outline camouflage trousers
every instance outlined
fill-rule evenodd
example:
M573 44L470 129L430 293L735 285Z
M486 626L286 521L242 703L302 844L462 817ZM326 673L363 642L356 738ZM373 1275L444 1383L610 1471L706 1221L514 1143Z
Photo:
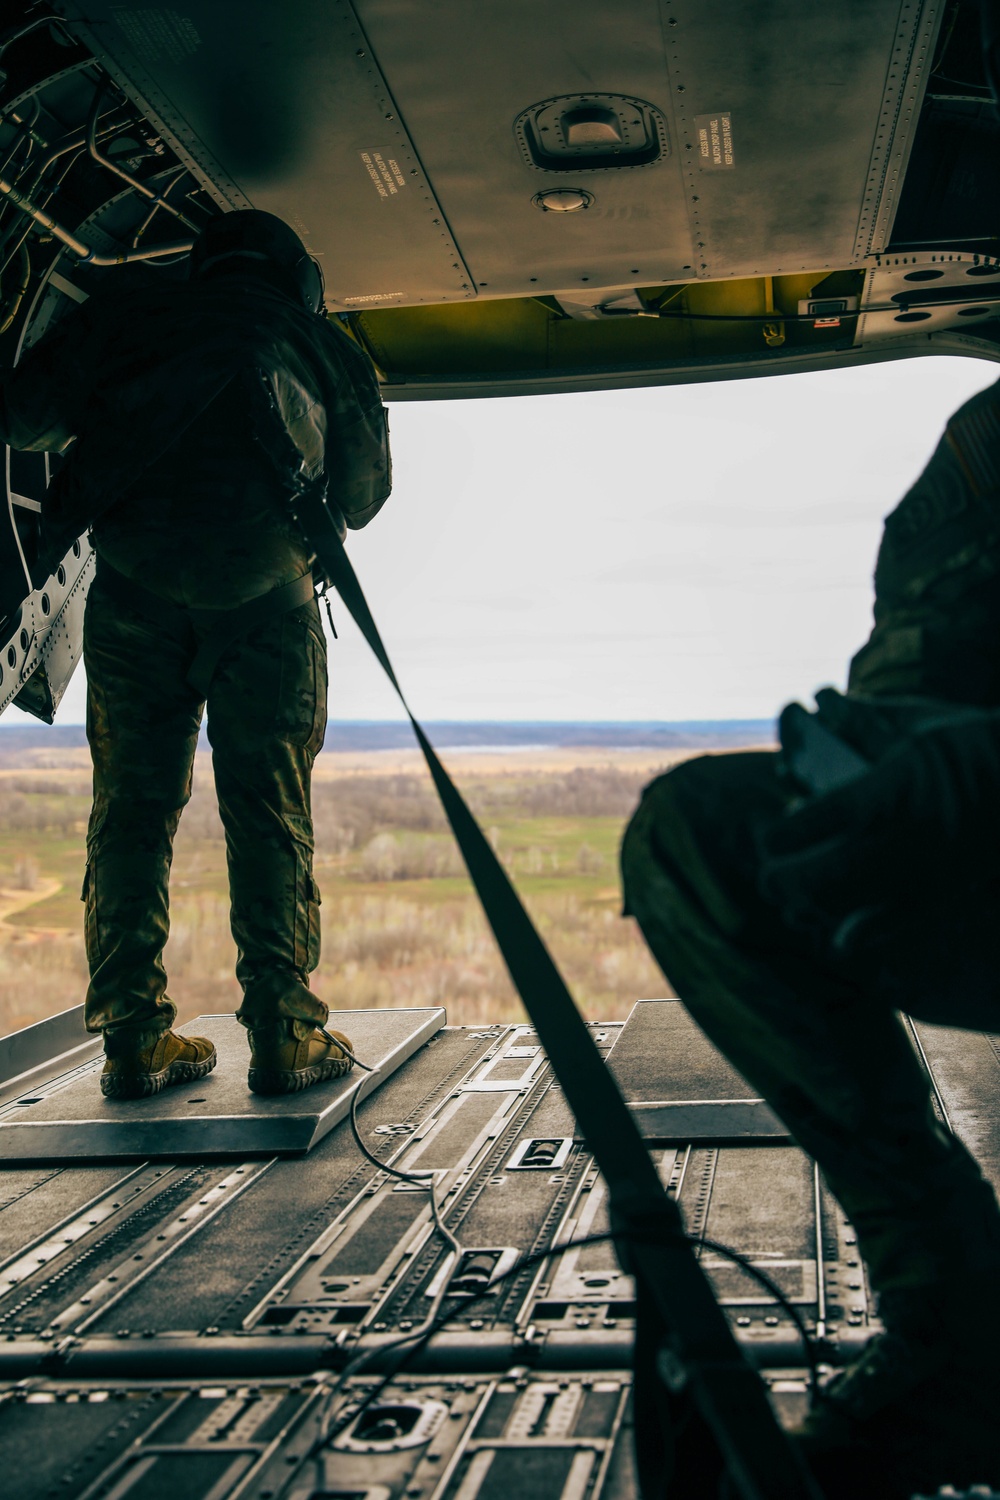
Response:
M175 1016L162 956L169 929L169 881L174 833L191 794L193 767L204 703L185 679L198 646L198 630L184 615L171 630L109 598L98 577L87 600L83 651L88 678L88 733L94 769L94 801L89 825L84 889L86 944L90 975L85 1014L88 1031L105 1033L107 1051L133 1046L170 1026ZM218 662L208 693L208 734L228 860L232 930L238 951L236 974L244 993L238 1017L248 1027L284 1016L302 1023L302 1034L326 1021L327 1007L309 990L307 977L320 959L319 894L314 878L310 775L326 726L326 647L315 599L290 612L261 623L231 644Z
M779 1114L803 1149L813 1156L855 1227L876 1290L910 1292L962 1274L1000 1273L1000 1211L992 1189L963 1145L937 1122L926 1077L898 1013L966 1028L1000 1029L1000 941L994 892L936 922L914 915L863 968L838 967L809 935L790 929L757 891L758 830L782 814L788 796L775 775L773 753L708 756L685 763L649 785L626 834L622 854L626 911L635 916L661 968L690 1013L711 1040Z

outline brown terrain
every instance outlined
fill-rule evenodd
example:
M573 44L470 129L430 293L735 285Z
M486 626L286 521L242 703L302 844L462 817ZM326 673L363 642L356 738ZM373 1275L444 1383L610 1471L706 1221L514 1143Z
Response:
M314 785L316 871L323 895L323 958L312 984L333 1009L443 1004L454 1023L476 1024L518 1017L520 1008L416 750L323 753ZM576 749L452 752L447 759L587 1015L598 1020L624 1017L636 999L669 993L632 920L621 918L617 852L622 831L646 781L666 766L696 751ZM35 749L0 767L0 1035L80 1002L87 988L80 900L91 782L85 748ZM224 848L207 751L198 753L194 796L181 822L172 877L172 929L166 955L171 991L182 1019L235 1008L238 998L228 917Z

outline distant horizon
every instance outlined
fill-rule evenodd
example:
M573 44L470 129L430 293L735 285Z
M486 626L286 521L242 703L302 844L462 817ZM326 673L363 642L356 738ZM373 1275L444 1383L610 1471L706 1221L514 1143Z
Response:
M574 749L624 750L737 748L775 739L775 719L762 717L751 719L621 720L428 720L423 723L432 741L443 751ZM375 719L346 720L330 719L327 723L324 751L394 751L415 746L411 725L405 720ZM86 730L83 724L48 725L0 720L0 748L8 755L39 749L77 749L86 746ZM207 745L206 726L203 722L199 742L201 749Z
M426 725L453 726L502 725L512 727L541 727L556 726L599 727L673 728L715 724L748 726L774 722L774 714L755 716L725 717L691 717L675 719L592 719L566 717L546 718L481 718L477 717L422 719ZM13 729L36 730L41 733L72 729L84 734L86 725L75 721L47 724L25 714L22 720L0 717L0 731ZM326 724L350 727L389 726L408 727L408 720L389 717L356 718L352 719L329 717Z

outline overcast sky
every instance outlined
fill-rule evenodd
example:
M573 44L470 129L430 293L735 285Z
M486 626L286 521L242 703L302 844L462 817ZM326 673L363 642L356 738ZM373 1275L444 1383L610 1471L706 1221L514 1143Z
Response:
M395 485L392 497L367 531L350 536L350 552L415 713L429 719L683 720L769 717L789 699L845 679L847 662L871 628L871 577L882 519L919 473L953 408L997 377L995 365L972 359L922 358L839 371L648 390L481 401L395 404L390 409ZM335 601L339 640L331 643L331 718L398 718L394 699L372 657ZM56 722L82 722L84 694L82 667L67 692Z

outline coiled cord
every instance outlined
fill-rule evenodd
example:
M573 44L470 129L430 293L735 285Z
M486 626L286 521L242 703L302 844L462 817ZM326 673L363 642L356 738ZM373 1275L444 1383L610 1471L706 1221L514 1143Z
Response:
M455 1314L455 1307L443 1308L452 1277L445 1271L426 1318L416 1327L391 1340L362 1352L342 1368L329 1396L327 1410L349 1379L360 1372L372 1359L397 1349L406 1351L358 1403L352 1404L332 1426L323 1421L316 1448L330 1442L380 1397L384 1390ZM698 1235L683 1236L694 1247L703 1247L731 1261L755 1279L769 1294L793 1324L801 1340L807 1368L810 1406L815 1406L819 1396L818 1359L814 1341L800 1313L774 1279L746 1255L721 1242ZM455 1255L454 1267L459 1264L464 1247L443 1222L440 1203L434 1190L435 1172L396 1168L381 1161L365 1144L356 1118L361 1089L355 1089L351 1099L350 1122L354 1140L364 1158L380 1171L397 1179L427 1189L434 1227ZM607 1242L615 1237L608 1231L569 1241L524 1255L479 1293L452 1295L464 1310L491 1295L501 1282L569 1250ZM361 1061L349 1046L329 1036L363 1070L374 1078L380 1070Z
M440 1203L435 1190L435 1172L426 1170L403 1170L384 1163L369 1149L362 1138L357 1118L361 1091L359 1087L353 1091L350 1109L350 1124L355 1143L365 1159L383 1173L427 1191L434 1228L454 1255L454 1268L460 1263L464 1248L443 1220ZM436 1329L441 1308L447 1293L451 1277L446 1270L425 1318L419 1325L396 1339L361 1353L344 1368L337 1383L338 1390L350 1376L357 1373L375 1355L417 1340L425 1341ZM349 1045L323 1031L324 1035L350 1057L353 1062L374 1079L381 1070L360 1060Z

